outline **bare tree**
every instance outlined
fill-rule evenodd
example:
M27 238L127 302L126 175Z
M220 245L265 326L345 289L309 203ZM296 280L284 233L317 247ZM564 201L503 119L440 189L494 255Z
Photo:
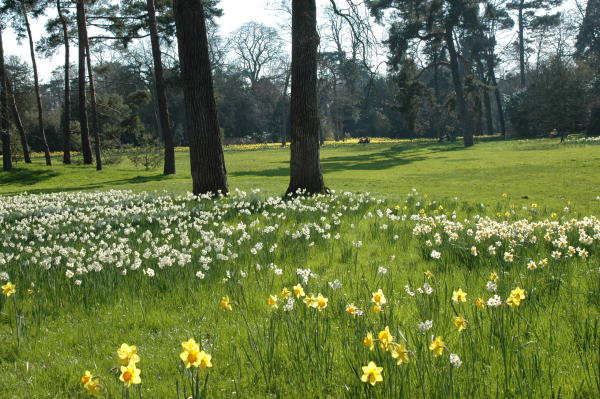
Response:
M249 79L252 86L256 84L262 76L274 71L280 62L284 44L280 37L279 32L273 28L257 22L250 22L243 25L235 32L231 39L230 44L231 48L238 58L243 73Z

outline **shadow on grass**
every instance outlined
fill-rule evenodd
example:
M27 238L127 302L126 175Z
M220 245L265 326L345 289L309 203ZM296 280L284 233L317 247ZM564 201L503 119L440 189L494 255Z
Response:
M359 149L355 154L342 156L322 156L321 163L324 172L355 171L383 170L416 162L427 160L432 158L426 154L418 154L419 150L426 150L430 153L456 151L464 149L462 145L454 143L448 144L435 143L419 144L408 143L394 145L381 151L365 152L371 148L366 145L360 145ZM274 177L284 177L289 175L289 160L278 162L287 165L284 167L273 167L260 170L240 171L230 172L230 175L236 177L251 176ZM437 157L438 160L444 157Z
M58 172L51 170L43 170L14 167L10 172L0 172L0 185L8 184L33 185L48 179L59 176Z
M26 191L30 194L38 194L62 192L82 191L100 189L110 189L117 188L114 186L128 186L169 179L169 176L159 175L153 175L149 176L138 176L130 178L85 184L69 187L60 187L39 189L27 190L16 190L2 193L1 195L13 195L22 193ZM119 187L123 189L127 189L131 187ZM1 178L0 182L2 182Z

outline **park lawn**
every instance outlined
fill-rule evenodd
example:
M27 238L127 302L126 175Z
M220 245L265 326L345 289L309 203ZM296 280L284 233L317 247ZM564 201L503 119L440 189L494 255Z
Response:
M369 192L391 199L399 199L413 187L438 199L455 197L472 202L491 204L504 193L512 197L516 203L524 205L535 203L556 209L569 205L582 212L598 209L595 200L600 191L600 149L597 145L560 145L554 140L541 139L526 141L486 141L466 150L460 143L384 143L363 145L355 144L326 145L320 150L326 185L337 191ZM35 159L33 165L18 164L12 174L0 173L0 194L14 194L25 191L32 193L87 190L128 189L135 191L163 191L183 193L192 189L187 151L177 151L177 175L165 177L161 175L161 168L149 171L134 167L126 158L119 165L109 165L99 173L94 167L77 165L63 166L57 157L52 168L47 168L41 159ZM230 189L250 190L257 187L270 194L284 193L289 179L289 147L251 150L225 150Z
M0 272L7 272L18 291L9 298L0 294L0 398L87 398L80 378L87 369L100 378L100 398L123 398L116 351L123 342L139 347L142 388L133 387L128 398L188 398L191 392L182 392L188 380L180 358L181 342L194 337L212 357L213 368L199 370L202 380L208 375L207 398L377 398L600 397L600 262L600 221L583 217L599 214L600 150L592 146L558 146L552 140L478 143L475 148L464 149L458 144L383 144L326 146L321 150L327 183L340 196L283 201L278 197L263 201L267 194L280 194L286 189L288 149L225 151L232 190L262 188L265 192L204 201L104 190L123 189L185 193L190 185L186 153L178 153L178 176L162 177L159 171L141 172L125 162L98 173L92 167L33 164L1 176L3 194L17 194L25 190L42 196L15 196L0 202ZM397 342L406 345L408 362L397 366L392 350L376 341L372 351L362 345L365 334L382 332L387 326ZM286 313L282 290L302 282L307 294L327 296L327 306L320 310L308 307L298 297L292 311ZM372 387L361 381L362 367L372 361L383 367L383 380ZM381 313L373 312L372 294L381 288L387 298ZM526 295L516 308L508 306L506 299L519 287ZM487 302L496 293L502 298L499 306L475 307L477 297ZM439 357L430 348L433 336L440 336L446 345ZM467 319L467 329L459 332L454 324L457 315ZM317 275L304 283L297 269L309 269ZM228 295L232 302L232 311L220 309L219 300ZM451 300L459 288L468 294L465 303ZM362 195L341 195L345 191L374 193L381 201ZM434 327L423 333L416 326L431 319ZM266 304L270 294L279 297L277 310ZM349 303L365 312L360 316L347 314ZM494 293L488 288L494 272L498 277ZM452 363L450 353L460 356L462 366ZM573 249L558 247L563 237ZM67 194L43 194L65 189Z

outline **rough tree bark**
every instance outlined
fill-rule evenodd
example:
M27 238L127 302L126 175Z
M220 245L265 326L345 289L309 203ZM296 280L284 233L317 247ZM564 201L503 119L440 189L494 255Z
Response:
M300 191L307 194L323 193L327 191L324 182L320 164L320 124L317 100L317 51L319 43L319 36L317 30L316 7L315 0L292 0L292 42L291 105L290 109L291 127L291 142L290 183L287 190L287 194L295 195Z
M78 46L79 53L78 62L78 81L79 117L82 147L82 152L84 164L91 165L93 161L89 137L89 131L86 104L86 78L85 74L86 70L86 48L85 43L87 43L85 7L84 0L77 0L77 8Z
M193 193L197 195L209 193L216 194L228 194L226 171L215 102L211 66L209 55L204 6L202 0L174 0L173 4L176 24L180 63L183 83L186 120L186 128L190 144L190 157L193 186Z
M64 75L64 94L63 117L63 164L71 164L70 141L71 100L70 97L70 51L68 29L67 19L65 17L62 11L61 0L56 0L57 11L62 27L65 54Z
M23 5L22 12L28 35L34 80L34 84L38 114L38 126L40 131L40 135L42 143L42 148L45 155L46 165L51 166L51 157L45 133L42 102L39 81L35 51L30 25L27 12L25 5Z
M9 105L12 111L14 121L20 136L20 139L23 152L23 158L25 163L32 163L30 155L30 150L25 129L22 122L15 98L11 80L7 73L6 78L7 91L9 98Z
M455 91L457 108L463 129L463 134L464 146L467 147L474 146L473 137L474 125L472 115L467 105L465 97L464 90L460 74L458 59L458 55L455 48L453 35L451 30L447 30L445 34L445 39L450 59L450 67L452 76L453 84Z
M164 168L163 173L166 175L175 174L175 157L174 142L167 102L167 98L166 89L164 85L163 69L161 52L156 18L156 14L154 0L147 0L148 20L149 25L153 57L155 82L161 130L164 142Z
M87 39L87 28L86 30L86 55L88 75L90 90L90 98L92 118L92 125L94 140L94 146L96 162L96 170L102 170L101 147L100 138L100 129L98 120L96 95L95 84L91 59L89 43Z
M10 171L12 168L12 161L10 137L10 128L8 108L8 95L6 73L4 61L4 53L2 37L3 27L0 25L0 103L0 127L1 131L0 134L2 141L3 167L3 171Z

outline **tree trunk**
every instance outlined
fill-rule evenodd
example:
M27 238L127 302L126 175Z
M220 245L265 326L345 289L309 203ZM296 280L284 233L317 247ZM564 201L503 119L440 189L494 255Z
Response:
M458 55L455 48L453 36L451 30L446 30L445 38L450 58L450 64L453 83L455 91L457 108L463 129L463 134L464 146L469 147L473 145L473 133L474 127L472 115L467 105L465 97L463 85L461 79L458 60Z
M154 0L147 0L148 19L150 32L154 67L155 84L156 88L159 112L160 125L164 143L164 169L163 173L166 175L175 174L175 155L173 135L172 131L167 102L167 98L163 75L163 69L156 17Z
M319 36L317 30L316 5L315 0L292 0L292 73L290 118L291 116L291 144L290 183L286 194L295 195L301 193L312 194L326 192L320 164L320 124L317 100L317 51L319 43Z
M36 101L38 112L38 124L42 141L42 145L45 156L46 164L47 166L51 166L51 157L45 133L44 126L43 111L39 80L34 45L27 12L23 4L22 12L28 36L34 77L34 82Z
M285 82L281 97L281 117L280 115L281 123L281 143L283 148L287 143L287 135L289 116L287 110L286 102L287 94L291 76L291 71L288 67L287 69Z
M6 79L7 91L9 98L9 106L11 107L14 121L18 131L19 131L21 144L23 151L24 162L29 164L32 163L30 155L30 150L28 142L26 133L19 113L11 82L7 74Z
M71 164L70 141L70 130L71 110L70 87L70 51L67 20L62 12L61 0L57 0L56 3L58 15L62 26L65 55L64 74L64 95L63 118L63 164Z
M86 70L86 47L85 42L87 44L85 7L84 0L77 0L77 15L78 37L79 44L78 45L79 54L78 61L78 82L79 116L82 145L82 152L84 164L91 165L93 161L91 148L89 138L89 131L86 104L86 78L85 74Z
M90 98L92 117L92 124L94 140L94 146L96 162L96 170L102 170L101 149L100 136L100 130L98 120L97 105L94 76L91 61L89 42L87 39L87 27L86 29L86 53L88 76L90 91Z
M495 87L494 94L498 111L498 117L500 124L500 130L502 135L506 140L506 129L504 113L501 94L498 86L495 74L494 56L493 53L489 54L488 53L487 62L491 84Z
M2 140L3 168L4 171L10 171L12 168L12 159L10 137L10 128L8 108L8 99L7 80L4 59L4 53L2 37L2 26L0 26L0 95L0 136Z
M209 55L204 6L202 0L174 0L173 5L176 23L179 54L183 84L186 121L186 128L190 144L190 157L194 195L211 193L224 195L228 193L226 170L215 101L211 65Z
M520 83L523 88L526 86L525 65L525 52L524 31L523 6L524 0L522 0L518 12L518 37L520 73Z
M493 134L494 128L490 97L489 91L487 87L483 88L481 93L483 97L483 101L485 117L486 121L486 134ZM481 53L477 55L477 68L480 80L486 84L488 84L488 80L485 75L483 64L480 57L485 55Z

